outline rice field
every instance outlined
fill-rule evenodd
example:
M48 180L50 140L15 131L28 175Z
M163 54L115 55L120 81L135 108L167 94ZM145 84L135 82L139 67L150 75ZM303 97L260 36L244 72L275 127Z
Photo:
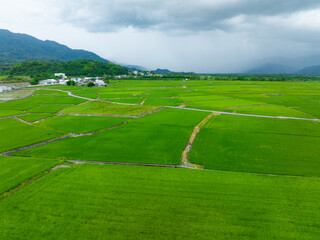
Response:
M186 239L318 239L320 234L319 202L317 197L320 193L320 82L255 82L199 80L195 81L141 80L115 80L107 87L98 88L58 86L30 88L17 100L0 103L0 154L13 150L8 156L0 156L0 239ZM228 113L234 115L211 115L215 111ZM308 120L286 119L286 117L304 118ZM262 115L259 117L245 116L237 114ZM65 167L48 171L57 165ZM65 139L55 139L64 135Z
M262 176L246 173L199 171L184 169L175 169L129 166L114 166L82 165L74 168L60 169L42 178L8 198L0 201L0 239L43 239L47 238L72 239L237 239L318 239L320 218L319 213L320 204L317 197L320 193L320 178L297 178Z

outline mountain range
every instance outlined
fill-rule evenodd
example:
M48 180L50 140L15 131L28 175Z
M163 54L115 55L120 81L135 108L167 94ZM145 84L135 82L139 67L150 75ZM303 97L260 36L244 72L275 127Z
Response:
M13 33L8 30L0 29L0 70L5 70L10 68L9 64L25 61L33 60L52 61L52 60L59 61L66 61L78 59L87 59L98 60L107 64L109 61L92 52L81 50L75 50L54 41L47 40L43 41L27 34ZM249 69L242 72L246 74L308 74L313 75L320 74L320 56L312 56L305 58L298 58L294 59L286 58L274 58L262 60L255 67L247 68ZM140 70L144 71L149 70L143 67L134 65L119 64L131 70ZM156 69L155 73L171 73L171 71L166 69Z

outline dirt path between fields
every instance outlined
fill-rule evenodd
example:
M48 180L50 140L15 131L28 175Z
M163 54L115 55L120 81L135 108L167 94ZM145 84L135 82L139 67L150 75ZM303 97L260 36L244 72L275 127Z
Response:
M219 115L215 113L212 113L209 115L200 122L194 129L191 135L187 145L183 152L182 151L181 160L181 164L188 167L198 169L203 169L203 166L198 164L195 164L191 163L188 157L189 153L196 138L201 128L214 116Z
M133 118L139 118L138 116L124 115L117 115L101 114L83 114L71 113L67 113L65 114L58 114L58 116L64 116L68 115L75 116L81 116L96 117L118 117Z
M149 99L147 98L143 100L140 104L140 105L144 105L144 103L147 102L145 101Z
M189 168L188 166L178 165L174 165L156 164L150 164L136 163L132 163L114 162L108 162L90 161L89 161L71 160L67 160L67 162L73 163L77 165L84 164L91 164L108 165L122 165L139 166L156 167L173 168Z
M26 121L15 116L14 119L15 119L23 123L31 126L32 124Z
M251 114L246 114L240 113L226 112L209 110L203 109L187 108L183 108L171 106L166 106L163 108L180 109L189 110L193 111L208 112L224 115L228 115L243 116L254 117L263 118L282 119L300 120L305 121L319 121L319 119L303 118L294 117L276 116L259 115Z

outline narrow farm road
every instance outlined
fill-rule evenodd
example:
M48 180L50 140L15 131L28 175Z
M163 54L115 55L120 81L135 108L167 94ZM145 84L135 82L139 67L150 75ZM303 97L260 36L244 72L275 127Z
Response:
M170 106L166 106L163 108L181 109L195 111L206 112L210 112L219 114L230 115L243 116L254 117L265 118L282 119L302 120L305 121L319 121L319 119L303 118L294 117L278 116L259 115L251 114L247 114L237 113L227 112L208 110L203 109L187 108L183 108Z

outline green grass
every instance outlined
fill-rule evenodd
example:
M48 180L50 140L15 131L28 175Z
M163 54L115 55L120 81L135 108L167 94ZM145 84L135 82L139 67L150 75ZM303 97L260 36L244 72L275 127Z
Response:
M86 103L78 106L74 106L67 109L62 112L65 113L87 114L115 115L125 115L136 116L153 111L159 108L160 107L152 106L130 105L124 105L107 103L94 101L92 102Z
M48 114L44 113L45 114L39 113L40 114L34 113L36 114L26 114L28 115L19 116L19 118L25 121L32 123L36 121L42 120L43 119L48 118L53 116L52 114Z
M4 119L0 121L0 152L3 152L30 145L47 140L64 135L59 132L41 128L30 126L17 120L13 119Z
M316 178L295 178L262 176L243 173L219 172L127 166L110 166L84 165L68 169L60 169L46 176L8 198L0 202L0 239L71 239L209 239L304 239L317 240L319 236L319 213L320 203L317 197L320 193L320 180Z
M70 106L72 105L41 105L39 106L38 106L27 111L30 113L56 113L64 109L69 107Z
M71 133L87 133L94 132L112 127L124 122L128 119L124 118L114 117L97 117L77 116L60 116L52 118L40 122L35 126L41 127L48 128L62 132Z
M5 192L10 190L16 187L21 183L30 179L40 173L50 169L56 165L60 163L60 161L54 160L48 160L32 158L26 158L10 157L0 156L0 195Z
M45 157L59 159L68 159L93 161L116 162L137 163L160 164L179 164L181 154L192 132L192 128L179 127L173 126L145 124L139 124L129 123L129 124L101 133L94 135L75 138L70 138L54 142L27 150L15 153L14 155L22 156Z
M222 170L266 173L311 176L320 176L319 162L320 150L319 146L320 142L320 127L313 122L290 120L271 119L228 116L218 116L210 121L199 133L190 152L190 160L195 163L203 164L205 168Z

